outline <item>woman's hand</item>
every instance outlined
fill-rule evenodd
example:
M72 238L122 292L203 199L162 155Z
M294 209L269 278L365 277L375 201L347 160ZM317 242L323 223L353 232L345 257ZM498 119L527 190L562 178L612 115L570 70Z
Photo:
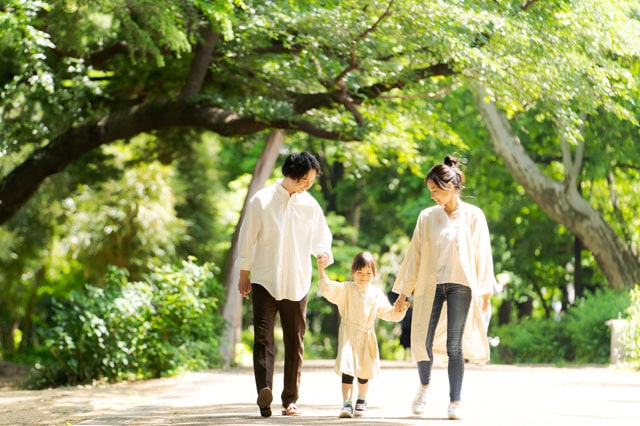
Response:
M491 307L490 302L491 294L486 294L481 296L481 312L484 313L485 313L490 310Z

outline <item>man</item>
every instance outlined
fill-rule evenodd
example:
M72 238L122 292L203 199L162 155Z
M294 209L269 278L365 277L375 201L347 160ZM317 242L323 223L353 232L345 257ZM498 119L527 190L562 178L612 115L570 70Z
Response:
M253 361L255 381L258 393L257 403L262 417L271 417L271 409L275 356L274 331L276 313L279 313L282 327L285 353L284 362L284 384L281 396L284 415L295 416L302 414L296 405L298 396L304 349L303 342L306 326L307 295L310 289L312 274L311 255L321 258L325 256L333 263L331 251L332 236L320 205L307 191L321 172L320 164L314 156L306 152L289 154L282 167L283 178L271 186L258 191L249 202L239 235L239 253L236 265L240 271L238 290L246 300L252 292L254 327Z

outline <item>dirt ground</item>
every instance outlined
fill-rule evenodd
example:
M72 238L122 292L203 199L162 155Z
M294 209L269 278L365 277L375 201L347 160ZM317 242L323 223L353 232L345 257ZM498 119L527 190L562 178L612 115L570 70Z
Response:
M24 425L36 425L65 426L78 423L99 416L112 413L127 407L142 403L148 399L164 392L181 379L172 378L148 380L136 382L126 382L115 384L104 384L93 386L81 386L39 390L21 390L20 385L28 375L28 368L9 363L0 361L0 425L9 425L13 426Z

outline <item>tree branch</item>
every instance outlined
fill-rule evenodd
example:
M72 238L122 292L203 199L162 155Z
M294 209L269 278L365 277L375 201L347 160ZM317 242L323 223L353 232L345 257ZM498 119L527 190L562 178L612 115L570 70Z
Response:
M237 136L255 133L268 129L278 128L304 132L320 138L335 140L350 140L343 134L321 128L306 120L276 120L269 122L262 122L253 117L243 117L231 111L204 105L196 105L180 100L175 101L157 101L134 107L128 110L108 115L70 129L45 146L34 151L28 159L14 169L0 181L0 224L5 223L29 200L46 178L61 171L87 153L101 146L120 140L125 140L141 133L173 127L192 127L210 130L224 136Z
M221 35L213 30L208 22L204 31L203 40L197 45L189 74L179 96L181 98L187 98L195 95L201 92L208 70L215 44Z

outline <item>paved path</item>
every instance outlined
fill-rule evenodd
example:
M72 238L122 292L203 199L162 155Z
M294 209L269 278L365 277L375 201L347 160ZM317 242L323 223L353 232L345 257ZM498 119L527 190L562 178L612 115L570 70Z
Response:
M78 423L83 426L140 425L305 425L349 424L386 425L452 425L446 418L448 387L446 368L434 368L431 393L424 416L414 416L409 409L418 385L417 374L413 362L383 362L381 376L371 381L368 398L369 410L365 418L337 419L341 401L339 377L332 370L332 361L306 361L302 375L301 394L298 404L304 414L298 418L281 416L279 412L279 396L282 380L281 368L277 369L274 385L274 416L262 419L255 403L256 395L251 369L244 368L186 374L170 389L143 404ZM623 372L607 367L562 368L489 365L484 366L468 365L466 369L463 397L465 418L458 423L471 425L512 426L541 425L547 426L564 425L640 426L640 372Z

